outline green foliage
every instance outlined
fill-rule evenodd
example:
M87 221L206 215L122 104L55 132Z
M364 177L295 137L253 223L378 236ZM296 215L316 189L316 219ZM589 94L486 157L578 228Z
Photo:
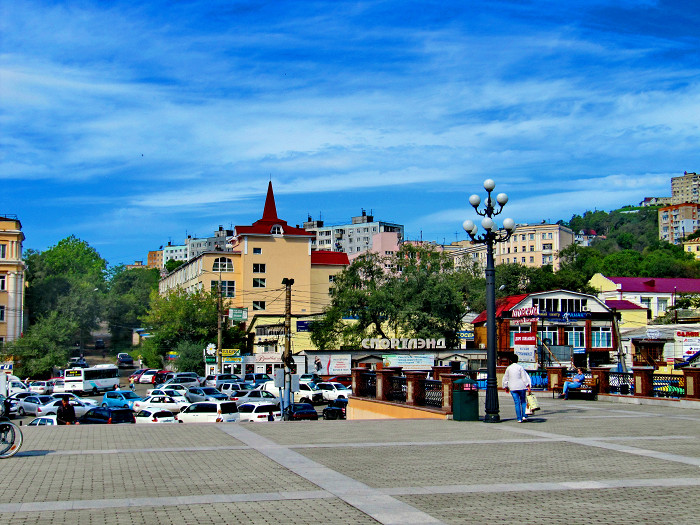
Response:
M605 236L595 240L594 245L600 252L606 254L622 250L635 250L640 252L658 241L658 207L648 207L634 208L628 207L608 213L604 211L586 211L583 216L574 215L570 221L562 223L576 232L594 230L598 236Z
M169 259L165 264L165 268L168 273L170 273L185 263L185 261L179 260Z
M151 293L157 291L160 274L159 270L153 268L145 269L139 268L128 270L121 265L111 269L109 285L106 300L106 308L104 314L105 319L108 323L112 338L112 346L130 341L132 330L139 327L141 322L141 317L145 315L149 307Z
M53 367L64 367L68 360L71 342L77 326L74 322L56 312L52 313L36 321L23 337L5 344L2 350L3 360L14 356L16 374L22 377L50 377Z
M203 359L203 351L206 345L199 343L187 341L180 341L173 350L179 354L175 364L178 371L182 371L195 372L200 375L204 375L205 369Z

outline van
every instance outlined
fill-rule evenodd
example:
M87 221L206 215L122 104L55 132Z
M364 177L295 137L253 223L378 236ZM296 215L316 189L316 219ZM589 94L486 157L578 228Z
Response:
M180 423L204 423L227 422L236 422L239 418L238 408L236 402L226 401L217 402L211 401L195 402L185 408L174 417Z

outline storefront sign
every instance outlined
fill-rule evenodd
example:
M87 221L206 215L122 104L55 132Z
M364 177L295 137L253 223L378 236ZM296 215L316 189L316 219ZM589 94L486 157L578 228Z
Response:
M435 359L433 355L383 355L382 357L383 363L385 367L401 367L405 370L430 370L434 365Z
M309 363L310 371L314 372L320 375L346 375L351 373L351 354L324 354L322 355L318 355L313 358L313 363Z
M539 305L515 309L511 310L511 318L535 317L539 316Z
M461 331L458 331L457 334L458 338L464 340L469 340L473 341L474 339L474 331L472 330L465 330Z
M310 330L310 326L313 321L303 320L305 321L297 321L296 324L296 331L299 332L309 332Z
M675 336L676 341L682 343L683 353L683 358L686 359L692 356L700 350L700 332L694 331L676 331Z
M446 349L445 338L437 339L420 339L398 338L386 339L382 338L362 339L362 348L367 349Z
M266 352L255 355L255 363L280 363L282 360L282 354L277 352Z
M513 334L514 336L514 352L518 357L520 363L536 363L536 355L537 341L536 334L522 332Z
M222 356L222 362L225 363L242 363L242 357L238 356L224 356L226 355Z
M246 321L248 318L248 308L229 308L229 318L234 321Z

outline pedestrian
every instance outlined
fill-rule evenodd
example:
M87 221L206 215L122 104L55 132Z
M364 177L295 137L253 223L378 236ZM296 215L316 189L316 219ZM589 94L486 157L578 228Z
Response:
M129 379L130 387L131 391L134 391L135 389L135 378L132 376L130 376Z
M518 364L518 355L513 355L511 359L511 363L506 369L503 378L503 387L506 392L510 392L514 400L515 406L516 417L519 423L527 421L526 412L526 395L531 393L531 381L529 376L522 366Z
M70 404L67 395L62 400L61 406L57 409L57 425L66 425L77 424L77 422L74 407Z

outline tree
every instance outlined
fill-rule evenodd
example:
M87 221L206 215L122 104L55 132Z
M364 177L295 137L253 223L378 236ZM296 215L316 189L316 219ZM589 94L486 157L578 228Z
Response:
M185 261L172 259L169 259L165 264L165 268L168 273L170 273L185 263Z
M176 363L177 370L184 371L190 371L195 372L200 375L204 375L205 369L203 359L203 353L205 346L200 343L187 341L181 341L175 346L174 350L178 356Z
M133 329L141 326L141 317L145 315L149 306L151 293L157 290L160 273L158 269L152 268L146 269L138 268L127 270L124 264L111 269L107 295L106 300L105 319L108 323L112 338L112 345L129 342Z

